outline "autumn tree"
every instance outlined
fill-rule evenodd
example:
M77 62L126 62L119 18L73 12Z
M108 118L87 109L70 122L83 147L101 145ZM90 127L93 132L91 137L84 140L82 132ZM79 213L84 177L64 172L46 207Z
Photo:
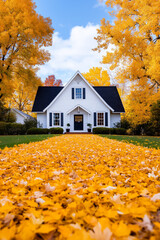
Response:
M62 80L58 79L55 78L55 75L51 75L47 77L44 84L46 86L62 86Z
M98 86L106 86L110 85L110 78L107 72L107 70L103 70L101 67L94 67L88 70L90 71L86 73L83 73L83 75L91 85Z
M21 1L17 0L0 0L0 81L1 93L4 97L9 95L15 91L15 83L19 78L23 79L23 84L26 84L30 81L34 81L29 77L34 74L35 66L43 64L49 60L49 53L42 47L46 47L52 45L52 37L53 29L51 25L51 19L43 17L36 12L36 7L35 3L31 0L25 0Z
M5 106L9 108L15 108L19 110L30 114L32 110L33 102L35 98L36 93L39 85L40 87L42 84L41 79L36 76L36 72L30 76L32 80L33 81L23 81L19 75L19 78L14 79L14 90L10 96L5 98Z
M117 74L117 78L120 83L127 81L131 91L131 96L129 96L130 106L132 106L132 112L134 112L134 116L139 114L138 109L142 110L147 109L147 112L150 111L150 107L153 103L154 95L159 98L160 74L160 1L144 0L145 1L135 0L130 1L126 0L107 0L105 5L110 6L115 10L112 13L115 18L114 24L112 24L104 19L101 22L101 26L98 30L98 35L97 39L98 45L97 50L108 49L110 43L116 47L111 51L106 51L106 55L103 58L103 64L111 64L111 69L120 68ZM141 114L141 118L137 118L137 123L148 121L149 112L146 114ZM136 98L137 104L133 101L131 101Z

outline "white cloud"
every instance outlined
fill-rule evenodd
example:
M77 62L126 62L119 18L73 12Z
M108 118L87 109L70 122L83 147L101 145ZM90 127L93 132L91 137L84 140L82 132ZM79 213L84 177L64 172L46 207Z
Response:
M97 42L94 38L97 34L97 28L99 28L99 25L88 24L86 27L78 26L73 27L71 31L69 39L62 39L57 31L53 36L53 45L47 48L51 55L51 60L40 68L38 75L42 78L43 82L48 75L55 74L56 78L62 79L63 83L67 82L78 69L81 73L86 72L93 67L103 66L99 63L102 59L102 55L105 55L103 50L100 54L99 52L91 50L97 46Z
M96 3L94 7L105 7L106 5L105 4L106 0L97 0L97 5Z

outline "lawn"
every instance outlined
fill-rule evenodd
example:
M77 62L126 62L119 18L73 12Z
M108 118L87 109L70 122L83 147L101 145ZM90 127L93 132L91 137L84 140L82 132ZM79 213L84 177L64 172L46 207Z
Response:
M26 143L41 141L58 135L52 134L45 134L43 135L18 135L12 136L14 135L6 136L0 136L0 148L3 149L7 146L8 147L13 147L15 145Z
M101 135L99 136L110 138L108 139L113 139L124 142L131 143L135 145L138 145L150 148L153 148L160 149L160 137L143 136L128 136L124 135L126 136L118 135Z

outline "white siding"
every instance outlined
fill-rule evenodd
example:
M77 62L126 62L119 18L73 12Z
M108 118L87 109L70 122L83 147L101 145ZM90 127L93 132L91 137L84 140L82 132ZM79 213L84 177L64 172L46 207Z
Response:
M91 123L93 128L93 113L96 112L108 112L108 118L110 119L110 110L101 100L93 91L83 80L79 74L78 74L62 93L49 108L47 111L47 128L49 128L49 113L52 112L60 112L64 113L64 132L66 129L66 124L69 122L71 126L71 131L73 131L73 122L74 114L77 114L77 109L76 109L72 112L69 114L66 113L71 110L79 104L79 105L83 107L90 112L91 112L91 115L88 115L88 113L80 108L80 110L79 114L83 112L84 118L84 131L87 131L87 123ZM86 99L72 99L72 88L85 88L86 95ZM110 127L110 120L109 121L109 126L107 127ZM38 118L38 113L37 116Z
M24 117L18 113L14 111L14 112L16 116L16 123L19 123L24 124L25 117Z
M38 127L39 125L43 128L47 128L46 119L46 113L37 113L37 117Z
M113 125L117 123L120 122L121 118L120 113L111 113L110 118L111 116L111 128L112 128L116 127Z

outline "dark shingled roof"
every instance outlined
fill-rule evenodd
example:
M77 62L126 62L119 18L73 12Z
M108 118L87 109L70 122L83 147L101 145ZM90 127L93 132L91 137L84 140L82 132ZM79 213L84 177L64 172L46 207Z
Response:
M42 112L52 101L58 94L63 88L64 87L52 86L40 86L38 89L35 99L34 104L32 110L32 112Z
M39 87L36 95L33 107L32 112L42 112L53 100L59 93L63 88L64 87L50 86L52 87L46 86L42 87ZM114 109L114 112L124 112L124 108L119 95L116 87L114 86L100 86L98 87L93 87L96 91L109 106Z
M98 87L93 87L102 98L110 107L114 109L114 112L125 112L124 108L122 103L118 92L116 87L114 86L96 86Z

